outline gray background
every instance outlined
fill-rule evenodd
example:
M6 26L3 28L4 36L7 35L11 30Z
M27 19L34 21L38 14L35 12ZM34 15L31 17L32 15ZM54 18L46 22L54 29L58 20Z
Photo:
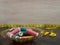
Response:
M40 23L50 23L54 24L52 23L56 24L60 24L60 0L0 0L0 23L9 23L7 24L11 23L14 24L12 23L26 24L32 24L35 23L33 24Z

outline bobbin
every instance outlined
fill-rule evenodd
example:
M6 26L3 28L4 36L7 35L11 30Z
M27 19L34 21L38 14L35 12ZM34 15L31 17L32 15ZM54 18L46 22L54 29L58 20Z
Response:
M14 39L16 36L20 36L19 35L17 32L15 35L14 33Z
M23 32L23 36L27 35L27 32L25 31L21 31Z
M20 28L22 32L23 31L26 31L28 29L24 28Z
M31 29L27 29L27 32L26 30L27 34L29 34L33 36L38 36L40 34L36 32Z
M24 35L23 32L18 32L19 36L23 36Z
M23 36L19 38L21 39L19 40L26 41L33 40L34 38L34 36Z
M7 37L12 38L13 38L13 34L11 32L7 32L6 36L7 34Z
M17 28L10 33L15 34L19 32L20 30L19 26L18 28Z
M17 35L14 39L17 41L20 41L20 37L18 36Z
M14 28L9 29L10 32L16 29Z

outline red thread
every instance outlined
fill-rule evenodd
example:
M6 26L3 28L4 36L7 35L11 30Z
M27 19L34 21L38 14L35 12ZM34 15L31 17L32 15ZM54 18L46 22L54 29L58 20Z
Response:
M19 32L20 30L20 28L17 28L10 33L15 34Z
M38 36L38 33L34 31L31 29L27 29L27 34L29 34L33 36Z

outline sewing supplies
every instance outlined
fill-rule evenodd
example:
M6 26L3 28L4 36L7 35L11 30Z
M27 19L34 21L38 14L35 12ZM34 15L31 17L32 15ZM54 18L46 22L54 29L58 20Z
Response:
M39 29L44 28L48 30L60 28L60 24L0 24L0 28L7 28L5 29L12 28L21 27L32 28Z
M33 36L38 36L40 34L36 32L31 29L27 29L27 34L29 34Z
M8 29L10 32L16 29L14 28Z
M44 25L38 24L32 24L24 25L12 24L14 25L10 24L11 25L5 24L1 24L3 25L0 25L1 28L6 28L6 26L8 30L9 30L6 34L8 38L13 39L17 41L18 40L19 41L23 41L21 42L26 41L33 40L34 38L40 36L38 35L42 36L41 35L48 36L47 35L51 37L56 37L56 34L52 32L51 33L47 31L43 31L43 30L40 32L41 34L42 35L38 34L40 33L36 32L38 30L39 32L41 28L42 30L42 28L46 29L51 28L49 30L58 28L60 25L59 26L57 25L58 26L54 25L54 28L52 24L52 27L49 23L49 25L43 24ZM35 29L36 29L36 30L32 30ZM55 28L55 26L56 26L56 27ZM11 29L10 30L10 28L11 28Z
M51 32L49 36L52 37L56 37L56 33L52 32Z
M24 35L23 32L19 31L21 32L18 32L19 36L23 36Z
M7 34L7 37L12 38L13 38L13 34L11 32L7 32L6 36Z
M18 33L20 30L19 26L18 28L17 28L11 32L13 34Z

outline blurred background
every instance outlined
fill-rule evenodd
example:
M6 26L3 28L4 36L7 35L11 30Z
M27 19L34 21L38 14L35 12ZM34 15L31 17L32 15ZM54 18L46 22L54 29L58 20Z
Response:
M46 23L51 24L60 24L60 0L0 0L0 23L2 24L3 23L7 23L7 24L11 23L14 24L12 23L25 24L37 24L35 23L39 24L42 23L43 24L45 23L48 24Z

